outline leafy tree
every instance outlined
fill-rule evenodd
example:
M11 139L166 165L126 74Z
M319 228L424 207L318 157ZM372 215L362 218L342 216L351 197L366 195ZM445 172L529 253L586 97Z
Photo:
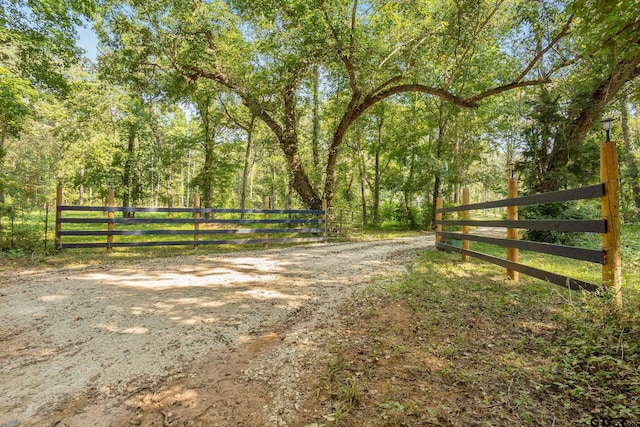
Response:
M36 92L30 87L29 82L25 79L13 76L8 69L0 66L0 165L3 163L6 156L6 148L8 137L17 137L25 127L28 119L32 114L32 109L31 105L36 96ZM5 203L5 194L11 182L3 167L0 173L0 204Z
M0 44L11 47L12 54L16 57L14 72L39 87L48 89L63 95L69 90L64 70L77 61L80 51L75 45L76 34L76 26L81 25L83 18L91 18L95 10L94 0L44 0L36 1L14 0L1 0L0 5ZM5 61L6 52L0 55Z
M640 142L640 127L638 127L637 107L633 108L635 114L635 118L631 115L629 105L630 105L627 94L623 94L620 98L619 107L621 119L622 137L625 149L621 161L626 160L626 176L630 193L630 197L633 207L631 210L635 212L627 217L636 220L640 219L640 176L638 168L638 160L637 153ZM636 125L634 130L636 135L632 136L632 128L634 121Z
M527 58L519 55L507 56L507 49L497 48L506 42L510 30L516 31L509 16L515 11L501 2L454 2L447 7L438 2L414 2L361 4L357 1L313 2L292 0L284 3L268 0L256 2L238 1L178 3L171 1L113 4L106 8L101 21L101 37L113 61L122 64L130 76L154 76L160 72L177 73L190 82L210 80L238 95L244 103L274 134L287 161L292 177L292 184L306 205L319 208L322 196L314 188L301 156L298 111L301 85L319 63L328 71L325 84L335 87L332 97L342 110L332 129L325 161L324 196L331 201L335 191L337 161L346 132L361 115L375 104L400 93L421 92L464 107L476 107L481 101L499 93L521 87L543 83L557 68L551 65L542 78L531 77L531 70L567 32L568 24L562 25L546 40L540 52ZM493 79L486 79L479 85L466 85L467 78L478 73L478 66L483 70L494 70Z

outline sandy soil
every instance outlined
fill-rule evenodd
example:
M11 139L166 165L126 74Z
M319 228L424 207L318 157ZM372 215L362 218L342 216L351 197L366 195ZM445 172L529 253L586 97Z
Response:
M160 425L165 426L294 425L306 411L304 404L312 393L310 377L320 374L324 355L323 345L337 338L335 325L340 321L337 307L377 277L403 268L418 250L433 248L433 236L371 242L327 244L221 255L195 255L125 264L57 270L18 271L0 278L0 427L39 425L78 426Z

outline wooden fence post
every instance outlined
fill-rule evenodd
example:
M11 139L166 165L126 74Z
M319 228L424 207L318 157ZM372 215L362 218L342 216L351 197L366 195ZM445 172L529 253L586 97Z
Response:
M265 220L264 226L265 232L263 237L264 239L263 247L267 248L269 246L268 245L267 241L269 237L268 231L268 224ZM270 209L270 201L269 196L265 196L264 199L264 209L266 210ZM269 219L269 213L265 211L264 215L264 219L267 220Z
M615 142L607 140L601 144L600 149L601 162L600 167L601 171L601 180L605 185L605 193L601 200L602 215L607 223L607 232L602 235L602 243L606 258L602 270L603 284L609 288L614 293L614 297L618 308L622 308L623 303L621 291L622 279L621 254L620 247L620 215L619 192L619 178L617 152Z
M197 210L194 214L194 249L198 249L199 245L198 246L199 238L199 220L201 216ZM200 197L200 193L196 192L194 196L194 209L200 209L201 205Z
M517 178L511 177L508 181L508 199L515 198L518 196L517 183ZM519 249L507 247L507 260L518 263L519 258ZM517 206L508 206L507 211L507 219L516 221L518 218L518 210ZM518 240L518 232L517 228L507 228L507 239ZM511 269L507 269L507 274L510 279L517 283L519 280L519 272Z
M441 212L438 212L438 209L442 209L443 205L443 201L442 197L438 197L436 200L436 208L435 206L436 212L435 216L436 224L436 240L437 244L442 242L442 237L438 234L441 233L443 229L442 224L437 223L442 220L443 216Z
M328 228L328 216L327 214L328 204L326 199L322 199L322 207L323 215L322 213L323 227L323 236L325 244L327 242Z
M470 202L469 192L468 188L463 188L462 195L462 205L468 205ZM470 212L467 210L462 210L462 220L466 221L470 220ZM470 247L470 243L469 240L463 239L461 248L468 251ZM469 226L463 225L462 228L462 234L469 234ZM462 253L462 261L469 261L469 256Z
M60 208L63 202L63 198L62 185L58 184L56 191L56 215L55 238L55 250L57 254L60 250L61 244L61 233L62 223L61 225L62 212Z
M107 247L107 253L111 253L112 251L113 236L112 232L114 231L114 223L113 221L115 217L115 212L112 210L108 210L108 224ZM113 208L115 204L115 194L113 189L110 188L108 196L108 207Z

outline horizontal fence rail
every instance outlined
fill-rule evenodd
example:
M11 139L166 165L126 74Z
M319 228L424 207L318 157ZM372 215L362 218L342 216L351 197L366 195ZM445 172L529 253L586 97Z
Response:
M567 287L572 290L585 290L591 292L596 292L603 289L599 286L591 283L561 275L503 259L482 253L469 250L465 250L457 247L441 243L437 243L436 248L450 252L456 252L489 262L502 267L520 272L529 276L537 278L563 287Z
M175 208L153 207L139 207L95 206L78 206L72 205L66 206L62 205L61 208L66 211L104 212L122 212L133 213L137 212L154 213L210 213L214 214L219 213L269 214L302 214L321 215L325 212L322 210L290 210L285 209L281 210L275 209L234 209L212 208Z
M466 210L473 210L513 206L524 206L560 202L591 199L603 197L606 191L603 183L596 185L567 190L563 190L545 193L508 199L504 199L473 204L443 208L439 211L443 213L450 212L456 212Z
M606 266L608 261L607 251L522 240L517 239L517 229L569 232L606 233L610 232L607 219L581 220L517 220L517 207L531 205L600 198L606 197L606 184L598 185L521 197L511 197L506 199L473 204L465 203L452 207L443 207L440 199L436 208L436 249L460 253L465 260L471 257L495 264L507 269L510 277L517 281L517 272L574 290L586 290L592 292L607 289L605 285L599 285L518 263L518 250L524 250L594 263ZM470 220L468 212L472 210L486 209L496 207L510 207L509 218L505 220ZM507 248L507 260L469 249L469 241L484 243ZM508 232L507 238L493 237L469 233L469 227L505 227ZM462 212L464 219L442 220L443 214L450 212ZM443 226L463 226L462 232L443 231ZM513 177L509 181L511 195L517 192L517 181ZM461 246L445 243L443 239L462 241Z
M442 232L440 236L451 239L460 240L464 239L484 243L491 244L507 248L511 247L519 249L548 254L595 263L606 264L606 253L601 250L596 250L538 242L496 238L470 234Z
M541 230L567 232L605 233L607 230L606 220L599 220L444 220L436 221L436 224L462 226L478 226L487 227L510 228L534 230Z
M105 218L61 218L60 223L111 224L159 224L163 223L172 224L302 224L306 223L323 224L323 219L208 219L204 218L192 219L187 218L183 219L167 218L115 218L111 219ZM65 211L64 206L61 206L61 211ZM128 211L132 213L137 211Z
M110 206L75 206L62 204L62 190L58 188L58 199L56 215L56 249L106 248L109 252L113 248L171 246L230 245L286 243L305 243L326 241L328 224L325 201L322 210L295 209L230 209L192 207L188 208L140 207L124 207L112 206L113 194L110 194ZM239 215L239 218L207 218L200 215ZM145 240L123 241L114 241L114 237L127 237L140 237ZM155 214L168 214L163 217L135 217L136 214ZM101 218L81 216L82 214L95 215L101 213L109 215ZM190 217L174 218L168 216L173 214L180 215L190 214ZM161 224L163 229L146 229L140 227L152 227ZM262 218L244 218L252 215L258 215ZM123 217L115 217L115 213L122 213ZM208 225L218 228L208 228L200 227ZM200 199L196 194L196 206ZM268 197L264 205L269 206ZM64 216L65 212L75 216ZM260 237L249 237L252 235L263 235ZM106 229L95 228L103 225ZM179 239L166 239L174 236ZM184 236L193 236L184 240ZM63 229L63 225L71 228ZM78 238L87 238L82 241Z

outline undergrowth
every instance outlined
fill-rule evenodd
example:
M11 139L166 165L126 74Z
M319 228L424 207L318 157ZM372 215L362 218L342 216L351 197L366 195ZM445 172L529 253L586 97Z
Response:
M408 273L370 288L345 308L345 339L334 345L334 358L318 387L318 399L325 407L322 419L306 420L325 426L493 426L640 425L640 297L636 269L629 269L624 291L625 309L618 312L610 298L571 291L524 277L518 285L504 279L504 271L495 266L477 261L462 263L459 256L430 251L421 255Z

